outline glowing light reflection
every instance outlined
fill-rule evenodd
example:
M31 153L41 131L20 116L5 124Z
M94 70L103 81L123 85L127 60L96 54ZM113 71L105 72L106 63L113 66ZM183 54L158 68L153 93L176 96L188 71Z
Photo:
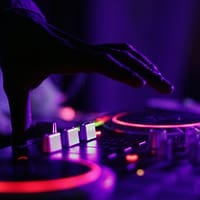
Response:
M68 153L68 159L72 161L75 161L73 160L78 161L80 159L80 155L78 154L74 154L70 153L69 155Z
M102 116L104 117L100 117L96 118L95 123L95 125L96 127L101 126L105 123L110 120L111 117L109 116Z
M88 147L93 147L97 148L98 144L96 140L93 140L86 143L87 148Z
M109 189L113 187L114 183L114 177L113 176L115 175L108 175L104 181L103 180L103 184L102 184L104 189Z
M96 136L99 137L100 137L102 133L99 129L97 132L96 130Z
M101 173L101 169L97 164L89 162L89 161L82 160L78 160L78 164L81 164L87 167L89 167L89 171L83 174L70 177L59 178L51 180L44 180L24 181L0 181L0 193L19 193L17 194L24 193L33 193L50 192L63 190L76 188L92 182L97 180L100 177Z
M56 152L58 153L50 154L50 158L53 159L58 159L59 160L63 158L63 154L60 152Z
M85 150L86 155L86 159L89 160L96 162L99 160L99 155L97 151L97 148L90 148L92 147L88 148L90 147L86 148L86 152Z
M16 159L18 160L28 160L28 156L21 156Z
M67 121L71 121L75 119L76 115L76 114L75 110L71 107L62 107L64 108L60 108L58 112L59 117L64 120Z
M129 113L124 112L122 113L120 113L114 116L112 119L113 122L120 125L125 126L137 128L175 128L179 127L180 128L189 127L200 126L200 122L184 124L158 124L160 125L154 124L142 124L131 122L126 122L119 119L119 118L124 116Z

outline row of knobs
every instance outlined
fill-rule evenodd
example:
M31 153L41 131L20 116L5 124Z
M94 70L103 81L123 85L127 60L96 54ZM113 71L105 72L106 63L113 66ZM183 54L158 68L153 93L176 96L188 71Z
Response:
M154 150L159 158L163 160L172 160L176 152L174 150L180 144L176 144L176 139L173 139L176 137L181 137L183 138L182 147L184 150L184 152L188 159L192 164L200 164L200 129L197 127L191 127L183 130L179 129L176 131L178 131L178 135L173 137L168 136L171 135L166 131L168 130L150 130L149 137L149 142L151 150Z

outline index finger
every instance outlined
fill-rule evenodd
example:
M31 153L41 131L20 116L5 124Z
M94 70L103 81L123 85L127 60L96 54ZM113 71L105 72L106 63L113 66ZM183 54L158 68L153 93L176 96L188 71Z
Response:
M157 71L152 70L144 63L139 60L131 54L129 52L125 51L113 50L109 50L109 53L117 60L121 63L123 63L126 67L140 75L147 83L150 86L156 90L160 93L168 94L172 92L174 89L173 85L161 75L162 74L157 72Z
M142 53L135 48L130 44L124 43L119 44L115 43L111 44L106 44L100 45L100 47L108 50L109 49L117 50L122 51L126 51L133 55L136 58L142 62L147 66L149 67L149 69L154 71L158 73L160 73L160 72L154 63L149 59Z

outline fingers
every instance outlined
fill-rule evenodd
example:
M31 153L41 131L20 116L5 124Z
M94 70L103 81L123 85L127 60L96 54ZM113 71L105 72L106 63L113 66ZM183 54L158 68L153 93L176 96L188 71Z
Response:
M70 48L72 49L66 48L68 49L61 58L59 53L59 59L55 59L64 64L59 64L55 65L54 72L59 73L77 73L82 72L89 73L96 72L104 75L110 78L127 84L133 87L143 87L146 83L160 93L167 94L173 92L173 86L162 76L160 72L151 69L144 63L127 51L108 49L102 51L102 48L98 53L97 49L92 49L91 51L85 50L76 49Z
M150 70L148 66L142 62L137 58L133 56L133 55L126 51L120 52L122 51L112 51L111 55L120 62L129 67L138 74L146 81L148 85L156 90L160 93L162 93L167 94L172 92L174 88L173 88L172 84L161 75L162 74L154 70Z
M133 55L136 58L141 61L145 64L152 70L157 71L159 73L160 73L158 69L154 63L152 62L144 55L132 46L132 45L124 43L119 44L115 43L117 44L108 44L100 45L101 48L108 49L118 50L122 51L126 51Z
M87 62L90 64L87 66L92 66L93 70L95 66L96 71L93 71L99 73L106 76L110 78L127 84L131 86L132 87L138 88L143 87L146 83L144 79L138 74L135 72L129 69L109 54L99 54L99 55L92 59L90 58Z
M126 44L106 44L102 45L76 45L65 53L62 58L57 59L55 60L64 61L61 63L68 61L68 66L72 66L70 68L61 70L62 72L66 70L77 73L80 72L95 72L100 73L106 76L119 81L130 85L133 87L142 87L147 83L148 85L156 90L160 93L168 94L172 92L174 88L171 83L162 76L160 72L154 64L147 58L141 53L135 49L132 45ZM55 68L58 70L58 67Z
M99 73L108 77L115 80L122 82L131 86L132 87L142 87L146 84L142 77L138 74L132 70L131 70L114 58L114 57L107 53L102 52L100 53L93 50L92 51L87 49L82 50L75 48L65 48L67 49L63 55L63 53L55 54L60 56L55 59L58 61L56 65L52 67L54 68L51 70L55 73L59 73L74 74L83 72L84 73Z
M150 61L133 49L132 48L131 46L114 44L110 44L108 45L101 45L100 48L107 52L120 63L127 67L130 70L135 72L142 78L146 81L149 86L153 88L160 93L167 94L173 92L174 88L172 84L161 75L156 66L151 63ZM113 49L117 47L123 49L127 49L129 50L125 50Z

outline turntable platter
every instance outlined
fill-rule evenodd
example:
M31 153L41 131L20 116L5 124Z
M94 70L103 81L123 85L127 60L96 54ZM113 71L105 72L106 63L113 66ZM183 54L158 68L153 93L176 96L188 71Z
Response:
M108 121L105 125L105 127L110 128L114 130L122 130L120 131L132 130L136 128L151 129L161 129L166 128L164 129L181 128L186 128L200 126L200 115L196 113L188 112L175 111L163 110L152 110L148 111L135 113L131 112L127 112L119 113L113 116L110 121Z

